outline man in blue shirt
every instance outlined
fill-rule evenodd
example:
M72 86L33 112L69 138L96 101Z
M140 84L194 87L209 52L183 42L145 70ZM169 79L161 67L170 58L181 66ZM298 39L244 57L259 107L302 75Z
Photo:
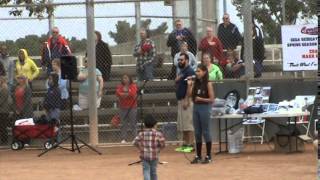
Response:
M189 152L193 151L193 136L194 138L193 131L194 131L193 126L192 120L193 114L193 105L191 99L187 95L187 83L186 79L195 74L194 70L189 66L189 56L185 53L181 53L178 60L178 65L181 70L177 76L175 80L176 84L176 97L178 101L178 107L177 126L180 137L180 140L182 135L183 145L183 146L176 149L176 151Z

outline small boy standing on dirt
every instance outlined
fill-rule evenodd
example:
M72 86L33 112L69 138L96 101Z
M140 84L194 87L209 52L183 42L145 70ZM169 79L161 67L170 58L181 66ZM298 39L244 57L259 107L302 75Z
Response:
M164 148L165 146L165 139L162 133L161 132L156 130L155 126L157 122L153 117L152 115L147 115L144 120L145 129L141 132L138 135L134 140L133 143L140 151L140 158L142 162L143 168L143 170L144 180L157 180L157 166L159 157L160 149Z

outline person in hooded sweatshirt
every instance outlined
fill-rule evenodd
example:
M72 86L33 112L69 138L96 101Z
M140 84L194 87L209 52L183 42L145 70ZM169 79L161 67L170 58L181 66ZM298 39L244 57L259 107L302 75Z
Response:
M17 77L22 75L26 77L30 88L32 89L32 82L39 74L39 70L37 66L34 62L29 56L26 50L24 49L20 49L18 53L18 60L16 63L16 77Z

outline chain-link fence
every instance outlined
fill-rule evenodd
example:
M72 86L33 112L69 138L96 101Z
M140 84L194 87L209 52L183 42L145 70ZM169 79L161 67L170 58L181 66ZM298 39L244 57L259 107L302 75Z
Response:
M98 111L98 131L99 143L111 143L130 142L141 125L142 117L146 114L153 114L159 122L159 126L165 133L169 141L177 141L177 106L175 82L179 53L186 52L190 54L190 61L195 69L197 64L204 63L210 68L210 79L224 82L224 86L231 88L233 83L242 81L248 74L244 53L247 46L244 42L246 29L244 24L231 24L237 17L235 13L230 13L225 15L217 13L219 9L218 2L209 0L196 1L192 0L183 0L171 1L165 6L163 1L96 1L94 6L95 12L96 48L97 100L100 104ZM53 16L48 18L45 11L44 17L28 16L32 5L19 5L9 4L1 7L0 29L1 37L0 41L2 54L1 59L6 70L7 81L1 80L0 111L2 122L0 126L3 145L10 145L13 140L20 140L26 143L38 136L44 139L50 139L50 134L44 134L43 129L24 129L20 130L14 126L15 119L32 118L42 120L41 115L47 115L47 119L59 119L59 140L67 137L70 133L70 108L73 108L75 134L88 143L90 123L87 109L93 105L88 103L89 85L86 53L87 49L86 2L81 0L75 1L55 1L47 2L47 6L40 7L54 7ZM271 79L298 78L299 72L287 73L282 71L282 59L281 42L278 38L279 34L272 34L265 28L275 28L271 25L264 24L262 17L257 17L255 6L253 6L254 21L252 30L253 56L255 63L251 65L253 76L248 76L247 82L260 78L262 82L267 82ZM61 79L60 55L76 55L79 72L78 80L72 82L72 88L69 87L68 81ZM23 10L21 17L16 17L8 14L17 7ZM301 72L302 79L315 78L315 72ZM59 74L58 91L54 84L51 72ZM237 8L243 5L237 1L233 1ZM216 95L223 97L224 92L220 91ZM69 104L71 90L73 103ZM139 95L142 86L145 93ZM59 95L61 100L60 104L56 102ZM142 80L149 80L144 86ZM132 77L134 84L129 85ZM5 84L9 85L6 93ZM278 33L280 26L276 26Z

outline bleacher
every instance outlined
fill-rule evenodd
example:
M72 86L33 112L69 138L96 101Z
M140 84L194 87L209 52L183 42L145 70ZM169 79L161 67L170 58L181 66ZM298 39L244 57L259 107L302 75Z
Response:
M177 101L175 95L175 84L173 80L166 80L171 70L171 63L164 63L161 67L157 67L154 72L155 80L150 81L146 84L143 96L143 103L141 108L144 114L152 113L157 118L161 125L170 122L175 122L177 114ZM115 95L116 86L120 83L121 76L125 73L135 78L136 76L136 67L132 64L125 65L113 65L111 69L111 79L104 84L104 96L102 97L101 106L98 110L98 122L99 132L110 133L119 133L119 128L111 126L111 120L114 115L118 114L119 109L118 108L117 98ZM33 81L33 97L32 99L35 117L37 117L45 113L41 106L46 89L45 80L46 82L46 73L42 71L39 77ZM75 129L76 133L88 133L88 110L83 110L81 111L74 111L74 115ZM274 73L277 73L283 75L282 70L282 64L278 62L276 63L267 61L264 66L263 78L268 78L269 73L274 75L269 78L275 79ZM70 115L69 110L63 110L61 113L62 128L66 129L70 128ZM78 92L79 82L72 82L72 92L74 105L78 100ZM138 118L140 114L140 108L138 108ZM36 64L40 65L39 61L35 60ZM286 78L283 76L275 76L279 78ZM140 105L140 99L138 99L138 105Z

